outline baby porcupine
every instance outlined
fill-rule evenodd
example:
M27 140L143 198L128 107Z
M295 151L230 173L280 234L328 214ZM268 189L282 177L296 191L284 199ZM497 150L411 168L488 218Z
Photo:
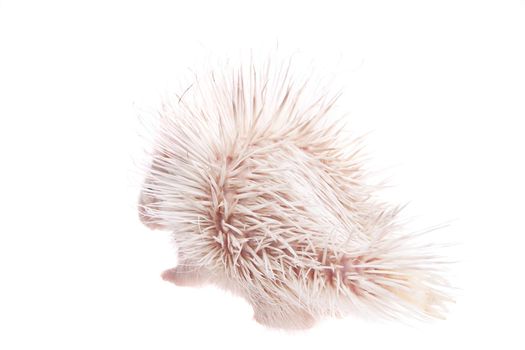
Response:
M164 104L139 205L140 218L147 226L171 231L178 249L179 265L163 273L163 278L178 285L194 285L212 283L242 295L253 306L255 319L264 325L281 328L308 328L323 316L341 316L358 311L374 311L391 318L414 316L421 318L442 317L447 302L446 283L438 273L434 256L427 246L418 245L412 236L403 232L396 219L400 207L383 203L373 197L376 187L367 184L361 164L359 141L345 137L343 121L330 119L337 97L321 92L307 79L292 78L290 63L273 64L269 61L264 64L242 64L237 67L225 66L197 76L181 96Z

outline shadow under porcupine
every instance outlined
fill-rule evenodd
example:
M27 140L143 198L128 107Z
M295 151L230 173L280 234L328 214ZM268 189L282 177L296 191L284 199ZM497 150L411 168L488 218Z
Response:
M374 311L393 318L412 316L423 318L443 317L449 297L445 294L447 283L439 274L435 257L427 246L419 245L412 235L402 233L396 219L400 208L377 201L373 196L377 188L366 183L359 155L359 140L345 138L343 121L328 118L338 97L316 92L307 79L299 83L290 73L290 64L273 65L269 62L261 65L241 65L237 68L226 67L203 74L177 99L164 105L148 171L140 198L139 211L141 219L148 227L172 231L179 253L179 266L164 272L163 278L178 285L215 284L244 296L253 306L255 319L264 325L281 328L308 328L323 316L341 316L358 311Z

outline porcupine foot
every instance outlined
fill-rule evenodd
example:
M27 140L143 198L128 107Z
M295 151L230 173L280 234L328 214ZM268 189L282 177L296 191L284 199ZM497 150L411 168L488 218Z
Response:
M311 328L316 322L313 316L305 310L295 307L285 307L278 305L265 304L263 305L254 306L254 319L261 324L273 328L279 328L291 330L298 330Z

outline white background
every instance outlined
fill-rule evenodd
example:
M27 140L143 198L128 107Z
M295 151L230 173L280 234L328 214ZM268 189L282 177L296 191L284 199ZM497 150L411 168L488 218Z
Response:
M350 349L355 348L432 349L479 348L524 349L524 202L525 8L523 1L433 1L283 2L261 1L3 1L0 8L0 349L182 349L205 348L251 349ZM310 331L290 334L266 329L253 322L251 308L242 300L211 287L196 289L178 288L159 279L160 271L176 264L175 251L166 233L149 231L137 220L136 203L138 193L136 164L140 161L140 118L154 113L160 96L177 84L177 77L198 60L241 48L277 46L297 50L319 62L334 61L346 88L342 100L357 131L373 131L367 143L374 162L396 186L390 197L411 203L406 211L423 225L453 220L440 234L459 243L454 277L460 291L446 321L408 326L395 323L366 322L352 318L325 321Z

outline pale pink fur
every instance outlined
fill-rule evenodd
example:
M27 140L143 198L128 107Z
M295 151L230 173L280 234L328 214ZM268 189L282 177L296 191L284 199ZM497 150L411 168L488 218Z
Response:
M341 316L354 312L373 311L392 318L411 316L422 318L442 317L449 298L445 293L447 284L439 274L439 259L434 256L431 248L417 243L416 237L405 233L396 220L400 207L380 202L375 196L376 187L367 183L360 158L360 140L348 138L342 119L334 119L333 108L338 98L316 89L315 83L292 74L290 62L276 64L269 61L264 64L227 65L197 76L192 84L178 97L165 103L160 114L160 124L139 205L140 218L149 227L171 231L179 252L178 266L163 273L162 278L182 286L213 283L244 296L253 307L256 321L269 326L283 328L308 328L324 316Z

